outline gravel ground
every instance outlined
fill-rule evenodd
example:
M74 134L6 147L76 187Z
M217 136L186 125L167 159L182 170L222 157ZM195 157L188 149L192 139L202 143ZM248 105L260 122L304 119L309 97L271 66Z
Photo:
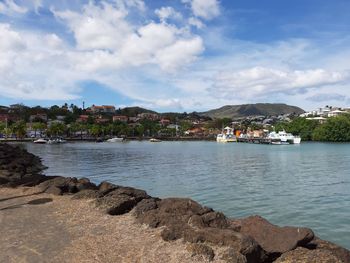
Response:
M121 216L109 216L96 209L90 200L72 200L70 196L56 196L45 194L40 194L36 188L24 188L12 189L0 188L0 262L28 262L32 263L45 262L67 262L71 263L98 262L102 263L135 262L145 263L158 262L179 262L183 263L198 262L207 262L208 260L201 256L193 256L187 251L185 243L180 240L175 242L166 242L161 239L160 234L161 229L153 229L136 223L131 213ZM213 262L221 262L219 255Z

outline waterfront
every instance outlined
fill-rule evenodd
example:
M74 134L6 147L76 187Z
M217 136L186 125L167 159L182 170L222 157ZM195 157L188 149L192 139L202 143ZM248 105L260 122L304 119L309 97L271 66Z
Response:
M45 165L51 167L45 172L49 175L88 177L95 182L106 180L119 184L136 187L146 190L150 195L164 197L171 196L190 197L201 203L219 210L232 217L242 217L254 214L262 215L275 224L305 226L310 227L320 236L348 248L350 247L350 226L348 220L350 214L349 171L350 151L349 144L333 144L305 143L301 145L280 146L241 144L218 144L214 142L164 142L157 144L146 142L130 142L118 144L98 143L73 143L58 145L43 145L25 144L28 150L42 157Z

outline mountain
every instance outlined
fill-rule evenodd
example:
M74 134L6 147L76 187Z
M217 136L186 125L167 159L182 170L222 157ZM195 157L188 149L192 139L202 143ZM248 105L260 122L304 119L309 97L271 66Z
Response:
M253 116L275 116L285 114L290 114L294 113L297 114L301 114L305 111L298 107L285 104L256 103L258 104L231 105L227 105L217 109L215 109L200 113L201 116L207 116L213 118L237 118Z

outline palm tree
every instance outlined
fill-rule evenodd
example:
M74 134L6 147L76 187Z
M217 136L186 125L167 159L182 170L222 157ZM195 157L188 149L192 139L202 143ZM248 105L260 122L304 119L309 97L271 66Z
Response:
M17 122L12 125L12 129L13 131L16 135L16 139L19 138L24 138L26 134L26 125L24 121L19 121Z

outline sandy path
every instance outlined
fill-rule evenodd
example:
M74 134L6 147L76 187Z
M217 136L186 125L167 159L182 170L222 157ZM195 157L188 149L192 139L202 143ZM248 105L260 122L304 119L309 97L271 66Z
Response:
M140 263L163 262L207 262L202 257L192 257L186 249L186 245L182 241L170 242L164 242L160 237L160 229L151 229L136 223L132 215L114 216L105 215L96 209L89 200L72 200L67 196L54 196L46 194L33 195L35 188L6 189L0 189L0 262L28 262L32 263L45 262L71 262L103 262L136 262ZM52 198L51 202L34 205L28 204L29 201L42 198ZM212 262L223 262L218 259Z

